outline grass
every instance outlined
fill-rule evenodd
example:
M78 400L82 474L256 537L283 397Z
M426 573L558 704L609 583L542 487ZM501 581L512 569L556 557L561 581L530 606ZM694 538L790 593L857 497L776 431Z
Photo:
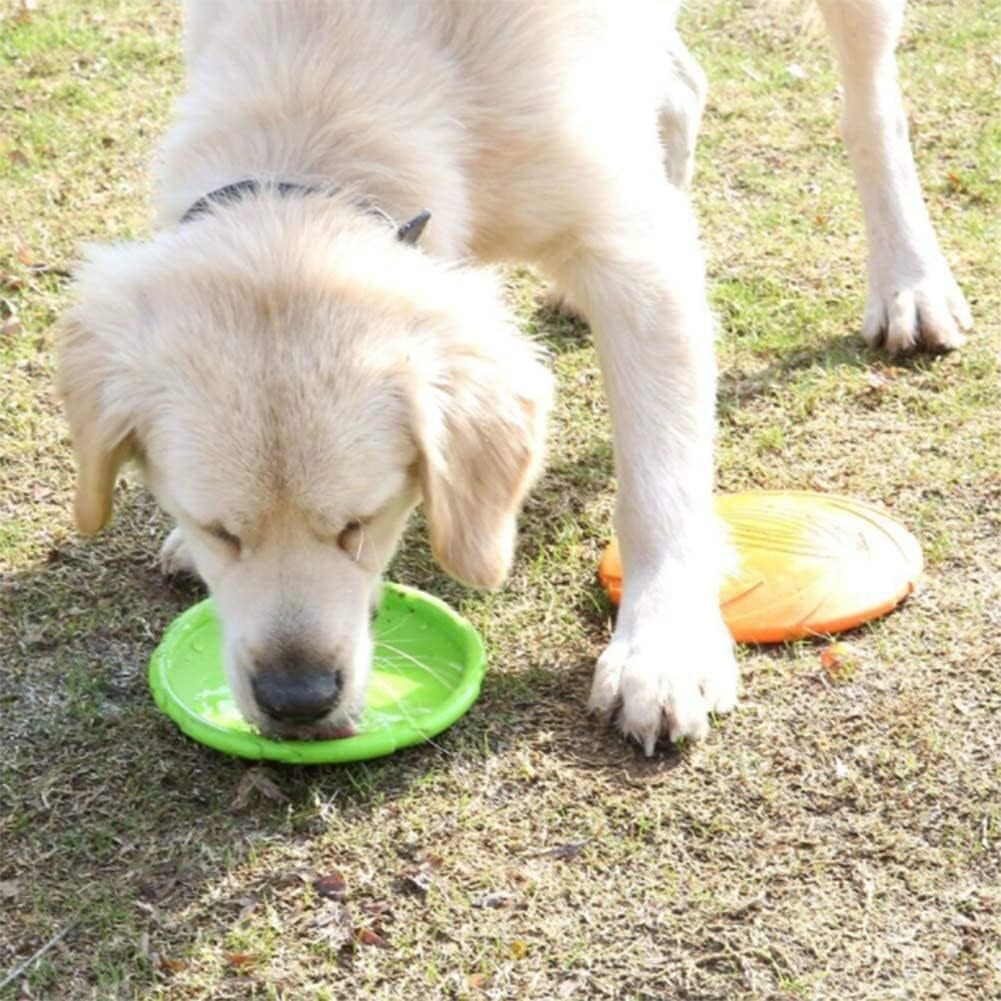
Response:
M701 0L686 13L685 30L712 83L695 187L722 334L718 488L801 487L843 492L882 502L921 537L928 566L923 589L897 613L854 633L855 669L829 679L813 642L742 650L742 706L704 741L647 761L584 715L590 667L610 633L611 611L594 578L612 507L611 448L595 355L581 326L546 313L532 275L513 273L509 287L523 324L550 345L561 386L549 471L526 508L519 557L511 583L498 595L475 595L444 577L432 564L419 522L409 533L391 576L436 592L469 616L488 641L491 670L480 702L435 745L352 767L255 770L188 742L156 711L145 685L145 663L165 625L197 595L161 580L151 560L167 526L137 484L122 484L114 527L94 543L74 537L70 514L73 464L52 389L51 325L65 301L67 274L82 241L137 237L149 229L147 162L181 81L175 5L44 0L26 15L9 2L0 13L0 593L0 978L61 932L65 935L0 998L558 998L981 999L1001 992L1001 677L998 672L1001 545L1000 330L1001 156L998 0L913 2L900 55L921 173L943 245L973 304L978 329L961 354L892 363L863 349L856 334L864 301L864 238L847 164L836 134L838 90L828 49L780 5ZM341 900L318 895L313 880L338 872L346 885Z

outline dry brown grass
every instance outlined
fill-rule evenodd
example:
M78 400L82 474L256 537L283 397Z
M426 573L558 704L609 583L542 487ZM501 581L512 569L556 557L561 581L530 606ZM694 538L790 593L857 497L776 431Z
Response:
M835 490L883 502L921 537L929 565L923 590L899 612L852 635L862 661L850 678L828 678L813 643L741 651L743 704L702 743L646 761L583 714L590 667L608 635L611 612L594 579L612 505L610 449L595 359L584 330L538 309L539 288L524 274L510 283L525 323L551 344L562 387L550 470L525 512L521 553L510 585L498 596L473 595L434 569L419 525L410 532L392 576L439 593L471 618L488 640L491 668L480 702L434 746L347 768L275 769L251 787L246 766L186 741L156 710L145 686L145 663L162 629L195 595L162 582L151 561L166 524L137 485L125 485L112 531L92 544L74 538L70 520L71 466L64 425L51 399L50 326L65 297L65 273L81 240L142 233L147 215L145 161L178 84L176 13L171 4L42 2L27 23L0 20L0 196L5 224L0 257L0 978L63 930L64 937L0 998L460 998L481 999L988 998L1001 993L1001 681L998 670L1001 462L999 458L999 35L1000 3L915 2L902 56L922 174L946 250L971 297L979 328L962 355L890 365L863 350L855 335L864 293L860 220L836 130L837 88L823 41L801 41L796 18L735 0L696 3L685 25L713 83L696 187L722 326L720 489L791 486ZM345 879L340 900L318 894L313 880L337 872Z

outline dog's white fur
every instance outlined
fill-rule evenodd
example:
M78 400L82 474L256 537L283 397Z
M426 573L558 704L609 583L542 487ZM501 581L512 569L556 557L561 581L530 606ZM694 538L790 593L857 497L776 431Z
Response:
M293 3L216 0L186 7L189 86L162 152L159 232L149 243L92 251L61 341L60 378L79 466L76 518L86 533L107 523L118 467L133 457L177 528L163 548L165 566L196 568L220 603L230 680L244 714L280 734L299 730L267 719L255 701L250 679L274 662L342 672L342 696L314 732L344 726L363 702L371 650L367 609L411 507L423 499L436 556L450 572L475 584L496 585L509 569L517 510L540 462L550 391L549 375L506 315L493 276L460 263L518 258L538 264L591 320L612 415L618 486L616 521L626 575L615 635L597 665L590 703L651 751L658 737L701 737L710 711L729 711L736 698L736 664L717 603L720 557L711 501L715 366L697 230L683 189L690 173L706 82L673 28L679 3L519 0L484 5L463 0L297 0ZM865 336L895 349L956 346L968 314L927 221L908 145L891 55L903 4L882 0L820 0L845 72L845 130L866 212L872 254ZM178 225L185 210L209 191L250 176L337 188L336 194L255 194ZM434 214L419 251L399 244L368 203L402 220L426 205Z

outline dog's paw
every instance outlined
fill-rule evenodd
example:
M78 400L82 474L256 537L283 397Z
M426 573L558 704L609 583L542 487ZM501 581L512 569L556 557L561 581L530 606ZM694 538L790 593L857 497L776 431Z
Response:
M701 617L702 625L676 617L669 623L661 623L640 633L618 630L596 666L588 709L615 723L626 736L636 740L650 757L658 740L700 739L708 735L708 714L732 711L737 700L737 669L732 640L718 612Z
M179 528L175 527L169 534L160 549L158 559L160 570L167 578L182 576L200 578L197 571L186 542Z
M871 285L863 326L863 338L870 347L882 347L891 355L904 355L922 349L934 353L947 352L961 347L966 340L962 332L973 324L970 309L960 288L944 263L920 281L886 281Z

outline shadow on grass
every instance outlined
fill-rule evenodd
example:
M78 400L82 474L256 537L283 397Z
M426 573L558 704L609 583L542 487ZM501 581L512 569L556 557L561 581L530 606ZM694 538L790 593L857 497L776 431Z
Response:
M718 383L717 412L721 418L742 407L755 398L782 389L804 372L813 369L830 370L844 368L864 369L880 358L877 353L867 348L857 334L849 334L826 340L820 344L783 355L750 376L726 369L721 370Z
M149 657L168 623L204 594L196 583L162 579L155 555L168 526L145 491L121 487L113 525L95 541L57 535L42 562L2 579L0 653L4 666L0 689L0 879L17 888L0 921L0 979L56 934L70 927L60 947L92 956L91 970L133 968L137 983L153 983L160 974L139 940L169 925L174 949L196 942L201 931L183 929L185 911L212 898L224 912L231 904L224 887L239 883L239 867L277 837L289 852L311 858L314 844L338 821L364 829L376 807L407 797L425 784L446 783L453 768L464 772L502 750L551 732L561 753L588 757L594 767L627 768L635 752L588 718L584 709L592 662L541 664L489 674L479 701L463 720L431 743L375 761L332 767L267 766L267 783L247 782L253 765L226 757L186 738L155 707L145 678ZM562 478L580 483L607 459L599 450L566 469L556 468L534 502L524 558L533 560L558 541L553 523L578 511L579 497L567 508ZM407 532L409 580L458 606L466 592L436 568L419 523ZM56 949L30 976L36 994L56 989L62 962ZM599 621L592 597L581 595L580 612ZM232 901L260 888L237 887ZM596 490L604 475L587 480Z

